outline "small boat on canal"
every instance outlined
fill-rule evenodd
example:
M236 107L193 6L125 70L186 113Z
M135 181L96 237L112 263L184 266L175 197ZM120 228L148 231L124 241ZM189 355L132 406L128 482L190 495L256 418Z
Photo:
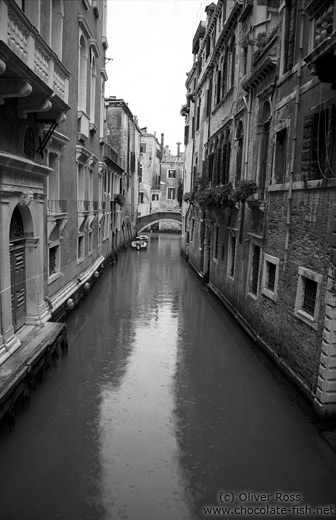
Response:
M135 238L131 243L131 247L138 250L138 251L142 249L147 249L149 240L149 237L146 235L140 235L136 237Z

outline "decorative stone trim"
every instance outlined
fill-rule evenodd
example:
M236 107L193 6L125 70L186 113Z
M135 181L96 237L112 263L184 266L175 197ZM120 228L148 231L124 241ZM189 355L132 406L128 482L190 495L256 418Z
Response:
M318 377L317 383L316 394L314 401L314 406L317 412L321 415L331 415L336 413L336 298L334 293L329 290L326 293L326 305L323 336ZM330 270L328 278L328 285L334 283L333 271Z

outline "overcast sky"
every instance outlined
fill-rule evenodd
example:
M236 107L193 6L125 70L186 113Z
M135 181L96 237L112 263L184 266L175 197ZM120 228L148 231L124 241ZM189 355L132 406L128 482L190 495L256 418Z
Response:
M157 134L159 141L163 132L165 145L169 145L172 153L176 154L176 143L180 141L184 150L184 119L180 114L181 106L186 102L185 97L186 91L185 87L186 75L193 65L192 40L200 20L205 18L204 8L212 1L188 0L108 0L108 12L107 35L109 46L106 53L107 58L113 58L106 65L108 80L106 84L106 95L124 99L133 115L137 116L140 128L147 127L148 132Z

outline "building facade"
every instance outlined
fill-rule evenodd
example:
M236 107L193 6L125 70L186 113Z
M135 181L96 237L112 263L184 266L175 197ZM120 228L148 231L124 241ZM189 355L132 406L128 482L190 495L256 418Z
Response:
M193 41L194 63L186 81L187 103L181 108L186 120L186 193L183 208L183 250L190 262L251 335L312 401L318 413L326 415L336 413L336 381L334 229L334 201L335 197L334 166L335 98L334 94L335 6L333 1L318 2L280 1L260 2L256 0L219 1L206 7L206 21L200 23Z
M46 289L46 296L53 319L57 319L65 312L67 305L71 308L83 291L88 289L112 249L104 226L109 217L109 209L103 194L104 179L107 169L104 159L104 93L107 77L105 69L105 53L107 48L106 27L107 5L106 1L77 0L73 2L40 2L41 11L46 10L48 5L53 10L60 13L63 25L58 37L63 46L60 50L63 63L71 73L68 91L70 109L63 123L54 128L47 125L43 130L46 143L44 152L45 160L51 171L45 183L46 201L46 220L47 254L45 259L47 284ZM25 6L31 2L24 2Z
M158 211L161 197L161 164L163 141L163 134L161 134L161 142L160 144L154 132L154 134L147 132L147 128L145 127L141 129L141 149L140 153L141 171L141 178L139 192L139 198L138 215L139 217L151 214L153 212Z
M181 143L177 143L177 148L176 155L172 154L168 146L164 146L161 162L161 195L159 203L159 211L166 212L181 212L182 199L183 193L184 160L184 155L180 150ZM160 231L174 230L179 231L182 229L180 225L171 221L162 221L160 224Z
M140 133L135 122L127 125L128 149L108 141L104 126L107 110L104 93L107 76L105 68L107 43L106 30L107 0L0 0L0 112L2 123L0 131L1 255L0 264L0 364L19 348L25 331L42 326L49 320L58 320L88 291L104 264L131 236L131 227L136 217L138 186L138 162L140 150Z
M141 132L136 118L131 112L124 100L113 97L106 98L106 143L116 152L120 159L121 171L112 170L110 174L111 176L111 194L110 199L112 211L112 221L109 227L112 231L112 238L114 252L122 245L129 242L133 238L136 233L136 224L139 190L140 158L140 148Z

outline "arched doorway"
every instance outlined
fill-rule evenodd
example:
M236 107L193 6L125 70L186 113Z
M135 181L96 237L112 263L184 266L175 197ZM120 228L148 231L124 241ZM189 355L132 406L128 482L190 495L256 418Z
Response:
M25 253L25 246L24 227L22 217L19 209L16 205L11 219L9 235L10 245L10 263L11 285L12 323L13 321L14 332L24 325L26 317L26 276Z

